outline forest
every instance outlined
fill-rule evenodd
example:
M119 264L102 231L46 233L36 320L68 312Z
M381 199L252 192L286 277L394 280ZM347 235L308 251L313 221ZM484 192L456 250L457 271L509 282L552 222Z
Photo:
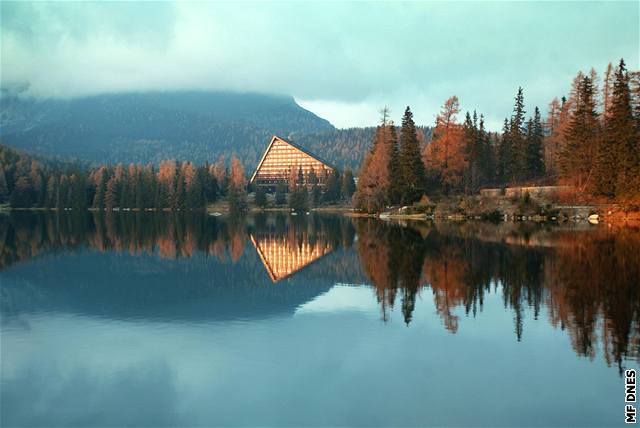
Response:
M447 99L437 117L430 142L424 146L420 143L411 111L407 106L399 131L390 119L388 109L384 109L371 146L360 169L358 185L354 198L355 207L366 212L379 212L389 205L409 205L418 201L425 195L434 198L463 194L472 195L484 187L561 184L571 186L583 201L596 199L623 202L632 207L640 208L640 72L627 70L623 59L616 68L608 64L600 89L597 71L579 72L575 78L569 96L550 101L547 118L543 119L539 108L535 106L532 117L526 117L523 88L518 88L512 115L505 119L501 134L485 130L483 114L467 113L461 123L459 119L460 105L457 95Z
M7 202L15 208L84 209L90 208L111 210L116 209L142 209L151 208L176 210L195 209L204 209L207 203L215 202L218 198L234 192L245 183L244 170L239 160L233 156L230 171L226 166L223 157L214 164L197 166L191 162L168 160L160 162L159 166L136 164L89 168L86 164L55 162L28 155L23 152L0 145L0 202Z
M475 195L483 188L502 188L521 185L569 185L582 202L602 201L623 203L627 208L640 210L640 71L627 71L624 60L615 67L609 64L601 80L596 70L577 73L568 96L551 100L545 119L537 106L527 118L523 88L518 88L511 117L505 118L502 132L490 132L485 127L484 116L475 111L466 113L462 120L459 98L455 95L445 101L432 129L416 126L411 109L407 106L399 127L394 124L387 108L383 109L380 125L375 128L356 128L309 134L299 140L328 152L344 159L343 164L352 164L363 158L361 166L354 175L349 168L321 180L327 186L320 186L317 175L303 177L293 169L288 185L276 188L275 205L301 210L326 204L352 202L357 210L375 213L394 205L411 205L424 198L439 199L457 195ZM228 163L222 155L215 163L198 163L193 160L105 165L61 161L32 155L0 144L0 203L9 203L13 208L101 209L153 209L186 210L202 209L226 196L232 210L246 210L248 188L244 165L235 155ZM256 206L269 206L267 195L259 188L255 195ZM373 142L365 149L366 139Z
M100 210L135 210L156 209L177 211L192 210L204 210L208 205L222 199L228 202L230 211L240 212L248 210L248 191L254 190L247 182L244 165L236 156L232 156L228 166L226 159L222 156L213 164L197 165L190 161L163 160L157 167L153 164L136 164L92 167L86 164L56 161L29 155L21 151L0 145L0 203L7 203L14 208L70 209L79 210L91 209ZM277 187L272 205L290 208L298 212L322 205L348 202L355 190L355 180L349 169L343 171L335 170L322 179L324 186L319 185L320 177L314 173L305 178L300 170L292 170L288 185L283 184ZM261 187L255 190L255 204L263 209L268 206L267 195Z

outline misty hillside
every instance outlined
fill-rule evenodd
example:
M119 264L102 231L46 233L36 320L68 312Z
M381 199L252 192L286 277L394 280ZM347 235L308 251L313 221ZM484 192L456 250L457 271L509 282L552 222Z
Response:
M249 168L253 166L273 134L289 137L304 133L319 133L335 129L329 122L300 107L292 97L254 94L241 94L221 92L195 92L158 92L103 95L67 100L54 99L42 100L28 99L5 95L1 98L0 117L0 133L2 143L42 155L74 158L108 163L125 162L154 162L169 158L189 159L195 162L215 161L218 156L236 153Z

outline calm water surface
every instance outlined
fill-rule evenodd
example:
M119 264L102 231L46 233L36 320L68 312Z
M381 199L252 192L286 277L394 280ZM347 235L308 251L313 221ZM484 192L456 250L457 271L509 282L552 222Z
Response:
M404 426L427 425L537 426L624 426L623 369L637 368L640 348L640 230L602 225L544 226L528 224L447 223L396 224L339 217L275 215L228 219L207 216L133 213L82 216L18 213L0 216L1 374L1 426L192 426L232 425L307 426Z

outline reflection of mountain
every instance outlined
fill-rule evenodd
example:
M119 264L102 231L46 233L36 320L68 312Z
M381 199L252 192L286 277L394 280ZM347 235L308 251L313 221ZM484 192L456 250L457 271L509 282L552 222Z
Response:
M280 237L273 235L260 235L255 237L251 234L251 240L272 281L277 282L299 271L306 266L314 262L334 250L330 243L319 240L314 242L307 241L297 242L290 242L284 237Z

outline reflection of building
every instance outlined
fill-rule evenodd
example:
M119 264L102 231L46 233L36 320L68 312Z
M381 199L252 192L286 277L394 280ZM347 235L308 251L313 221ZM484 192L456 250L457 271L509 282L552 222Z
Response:
M311 170L313 168L319 180L320 185L324 184L324 172L329 173L335 169L332 165L299 146L284 140L274 135L264 154L250 180L254 185L273 188L279 183L283 182L287 183L293 171L295 174L300 169L302 169L305 179Z
M333 250L333 246L328 242L321 240L317 240L312 244L309 240L305 239L301 241L295 240L290 240L285 236L265 235L257 237L251 235L251 239L269 275L273 282L277 282L287 277L324 256Z

